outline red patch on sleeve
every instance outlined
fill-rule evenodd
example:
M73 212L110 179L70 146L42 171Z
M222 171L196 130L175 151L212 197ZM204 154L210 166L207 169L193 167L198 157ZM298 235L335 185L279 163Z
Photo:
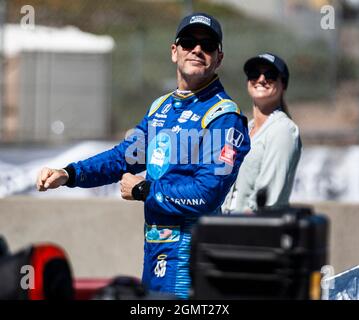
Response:
M219 159L220 160L227 163L232 166L234 165L234 161L236 154L236 150L235 150L230 146L226 144L222 149L220 154Z

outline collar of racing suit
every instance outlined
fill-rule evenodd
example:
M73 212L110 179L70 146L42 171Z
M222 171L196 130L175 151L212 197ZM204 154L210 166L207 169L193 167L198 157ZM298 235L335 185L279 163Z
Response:
M189 105L197 101L206 101L211 97L223 91L224 90L222 85L220 82L218 75L214 75L216 76L208 83L198 90L185 95L180 94L177 90L172 93L172 97L174 101L173 106L177 110L185 108Z

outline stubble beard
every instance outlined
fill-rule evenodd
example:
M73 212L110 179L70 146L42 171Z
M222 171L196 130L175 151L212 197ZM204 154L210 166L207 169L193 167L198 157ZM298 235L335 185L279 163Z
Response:
M183 67L185 68L178 68L178 76L182 79L188 84L191 84L195 85L196 89L202 85L209 81L212 76L210 72L207 71L210 71L203 68L189 68Z

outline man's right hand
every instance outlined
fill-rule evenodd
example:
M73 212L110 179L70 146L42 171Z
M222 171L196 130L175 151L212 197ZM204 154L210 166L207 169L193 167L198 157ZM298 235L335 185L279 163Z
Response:
M54 189L65 184L66 184L67 180L68 182L69 176L65 169L53 169L45 167L40 172L37 179L37 190L40 191L45 191L48 189Z

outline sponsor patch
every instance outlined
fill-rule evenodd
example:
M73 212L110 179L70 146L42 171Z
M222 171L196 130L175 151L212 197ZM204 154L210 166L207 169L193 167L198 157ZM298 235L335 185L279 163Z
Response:
M166 114L170 109L171 108L171 104L166 104L163 108L161 112L162 114Z
M272 62L272 64L275 60L275 57L273 55L267 54L261 54L263 55L259 55L259 57L263 58Z
M219 102L210 108L203 117L201 122L202 128L206 128L213 120L224 114L229 113L236 113L240 114L240 111L237 105L233 101L228 99L224 99Z
M149 116L153 115L164 102L172 93L169 93L169 94L162 96L155 100L152 104L149 111Z
M197 16L193 16L190 20L190 24L195 23L200 23L210 26L211 24L211 19L207 17L199 15Z
M173 198L166 196L165 199L166 201L176 203L174 204L181 205L185 205L196 206L206 204L205 200L201 198L196 198L192 199L186 198L188 199L178 198Z
M226 144L222 149L220 154L219 159L220 160L227 163L228 164L232 166L234 165L234 159L236 155L236 151L229 145Z
M180 227L178 226L167 226L147 225L146 223L145 230L145 238L147 242L155 243L170 242L175 242L179 241L180 237Z
M153 179L157 180L166 172L169 167L170 163L169 163L172 147L171 142L171 138L168 134L163 132L159 132L151 141L148 146L147 151L147 161L146 166L148 175L152 177Z
M165 120L157 119L153 119L151 123L151 126L156 127L163 127L165 122Z
M162 193L161 192L157 192L155 196L157 201L161 203L163 202L164 198Z
M155 116L155 117L165 119L167 118L167 115L165 114L156 113Z
M163 259L157 261L157 264L154 270L154 275L155 273L156 277L164 277L166 272L166 267L167 261Z
M232 127L233 128L228 129L226 137L226 141L230 144L236 147L240 147L241 143L242 144L244 137L244 135L238 130Z
M177 126L172 127L172 132L176 133L177 135L182 129L179 125L175 125Z
M199 120L201 117L200 115L194 114L193 114L191 118L190 119L190 120L195 122Z
M191 117L193 113L192 111L188 110L184 111L183 111L178 120L178 122L183 123L189 120Z
M175 109L176 108L180 108L182 106L182 102L178 101L177 100L174 104Z
M162 148L158 148L153 151L152 156L150 162L150 164L158 165L158 166L162 167L164 163L165 157L165 152Z

